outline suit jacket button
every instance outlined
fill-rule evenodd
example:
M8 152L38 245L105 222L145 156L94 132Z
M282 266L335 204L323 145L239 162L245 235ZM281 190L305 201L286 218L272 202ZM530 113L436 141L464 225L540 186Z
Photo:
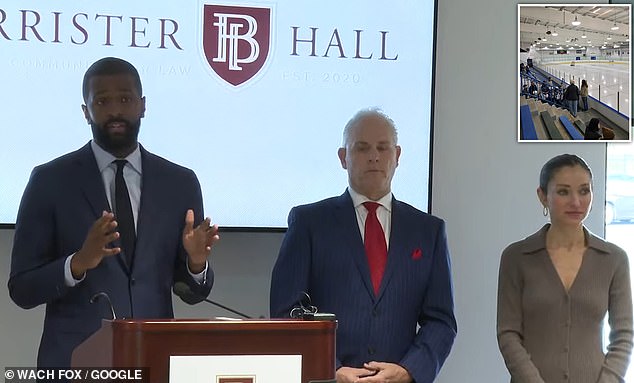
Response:
M374 355L375 353L375 349L372 347L368 347L368 354L370 355Z
M136 281L135 278L131 278L130 280L130 284L133 285L134 285Z

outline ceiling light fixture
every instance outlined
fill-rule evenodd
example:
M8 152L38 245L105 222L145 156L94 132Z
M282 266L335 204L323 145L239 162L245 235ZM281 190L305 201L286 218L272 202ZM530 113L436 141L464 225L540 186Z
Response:
M570 23L574 26L577 26L581 24L580 20L579 22L576 15L575 16L575 20Z

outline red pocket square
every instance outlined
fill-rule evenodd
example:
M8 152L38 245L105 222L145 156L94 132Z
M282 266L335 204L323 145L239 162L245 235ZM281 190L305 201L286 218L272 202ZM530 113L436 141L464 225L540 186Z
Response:
M411 256L413 260L416 260L422 257L422 251L419 247L412 252L412 256Z

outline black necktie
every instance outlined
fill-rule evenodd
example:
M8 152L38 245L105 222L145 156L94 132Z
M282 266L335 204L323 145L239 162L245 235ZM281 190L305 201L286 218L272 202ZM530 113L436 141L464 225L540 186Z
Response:
M115 179L115 218L118 224L118 231L120 235L120 243L128 266L131 266L135 247L135 228L133 212L127 186L123 174L123 169L128 160L114 160L117 167Z

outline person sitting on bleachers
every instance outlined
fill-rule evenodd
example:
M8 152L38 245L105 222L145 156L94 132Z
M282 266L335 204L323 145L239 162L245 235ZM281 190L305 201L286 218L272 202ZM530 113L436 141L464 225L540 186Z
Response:
M601 128L602 138L604 140L612 140L615 138L615 134L613 130L607 127L602 126Z
M529 86L528 91L532 96L537 96L538 94L538 90L537 85L533 82L535 81L531 81L531 85Z
M599 126L600 120L597 118L592 118L588 124L585 131L584 136L584 140L598 140L602 139L602 135Z
M542 83L541 85L540 98L546 101L550 100L550 93L551 89L549 85L546 83Z

